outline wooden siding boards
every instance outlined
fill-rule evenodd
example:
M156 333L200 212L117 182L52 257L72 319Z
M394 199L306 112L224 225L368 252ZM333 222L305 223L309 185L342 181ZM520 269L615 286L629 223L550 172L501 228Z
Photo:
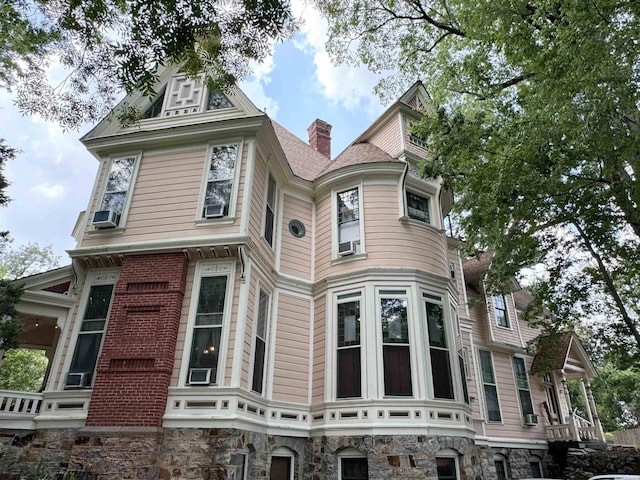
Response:
M399 156L402 152L402 147L401 142L402 134L400 128L400 123L397 116L393 116L388 122L388 123L379 129L369 140L369 142L388 153L393 157Z
M406 150L420 158L426 158L427 154L427 150L421 146L417 145L410 140L411 125L411 119L405 118L403 122L403 126L404 130L403 133L405 145Z
M231 306L231 310L230 323L228 332L226 358L224 381L224 385L227 386L231 385L231 378L233 367L234 348L238 322L242 321L246 321L245 316L245 312L239 312L239 302L241 287L240 268L241 268L239 261L235 266L235 282L233 286L233 294Z
M311 299L289 295L281 291L278 296L278 307L276 325L273 388L272 399L301 403L308 403L309 367L309 327L311 312ZM286 338L288 342L281 342ZM289 342L294 340L295 344Z
M80 247L86 247L171 238L202 236L210 236L214 230L216 235L239 233L240 215L242 211L243 193L246 174L248 152L250 145L244 144L242 151L241 167L236 202L236 218L233 224L196 225L204 166L207 160L206 146L165 153L151 153L142 155L131 198L131 203L123 231L118 233L96 232L89 222ZM92 202L90 218L99 206L106 176L106 167L102 166L105 171L100 174L100 185Z
M326 324L327 306L326 295L315 298L315 312L314 333L312 379L312 404L318 404L323 403L325 399L325 374L326 352Z
M291 195L285 194L283 204L283 220L281 228L282 232L280 258L280 271L284 274L308 280L311 280L312 264L312 244L314 232L312 222L312 203ZM289 232L288 227L289 222L295 219L299 220L304 224L306 231L305 237L300 238L296 238Z
M275 253L273 249L265 240L263 228L266 196L265 193L268 169L266 161L256 152L254 164L254 171L253 184L251 190L251 205L249 219L249 234L253 239L257 250L265 260L272 264L274 263ZM277 240L277 229L274 228L273 243L275 247ZM276 206L276 220L277 218L279 206Z
M260 277L252 269L251 281L248 296L245 326L245 333L243 341L243 346L240 383L241 387L251 388L251 378L253 355L253 350L254 340L253 340L256 309L256 303L260 286Z

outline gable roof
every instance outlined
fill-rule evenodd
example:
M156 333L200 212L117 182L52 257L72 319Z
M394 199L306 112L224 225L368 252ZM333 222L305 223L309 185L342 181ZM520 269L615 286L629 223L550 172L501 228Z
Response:
M316 178L327 168L332 164L331 160L326 157L272 119L269 118L276 135L294 175L305 180L312 181Z
M538 351L533 360L530 371L531 375L542 375L549 372L557 370L567 370L570 366L570 358L584 369L590 377L595 377L596 373L595 369L577 336L572 331L559 334L553 334L539 339L538 344Z

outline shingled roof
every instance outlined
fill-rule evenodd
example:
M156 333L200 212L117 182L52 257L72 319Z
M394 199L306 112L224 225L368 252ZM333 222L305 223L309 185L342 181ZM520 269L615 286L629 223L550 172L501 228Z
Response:
M532 363L530 373L533 375L539 375L547 373L554 370L560 370L564 368L574 336L572 332L568 332L557 335L551 335L540 339L538 345L538 351L535 356Z
M330 165L326 167L322 174L325 174L350 165L384 162L401 162L401 160L394 158L383 150L372 144L367 142L362 142L350 146L343 151Z
M287 160L294 174L300 178L311 181L315 179L326 169L332 164L331 160L315 150L309 145L273 120L270 119L277 137L285 154Z

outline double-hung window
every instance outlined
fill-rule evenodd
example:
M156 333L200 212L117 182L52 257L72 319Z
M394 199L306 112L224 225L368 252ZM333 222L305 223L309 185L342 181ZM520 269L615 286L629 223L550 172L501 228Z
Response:
M520 357L513 357L513 365L514 373L521 411L523 417L533 414L533 406L530 392L530 388L524 359Z
M360 217L359 190L357 187L352 189L337 193L337 211L338 245L338 255L343 256L360 252Z
M501 422L501 414L498 396L496 381L494 373L493 361L491 352L486 350L479 350L479 354L481 370L487 415L487 420L493 422Z
M361 335L360 298L353 294L338 295L337 314L337 351L336 356L337 360L337 398L361 397Z
M429 198L408 191L406 192L407 212L408 217L426 223L431 223L429 205Z
M501 294L496 294L498 295L493 295L493 303L494 309L497 325L501 327L510 328L509 319L508 317L505 296Z
M494 459L494 464L496 472L496 480L508 480L507 467L507 463L505 458L501 456L495 456Z
M434 394L434 398L441 399L454 399L452 375L445 322L442 305L426 301L425 306L427 321L430 355L432 374L432 382Z
M387 396L412 396L412 391L410 348L408 320L408 303L406 297L393 295L396 292L381 292L380 306L384 376L384 391Z
M258 312L256 322L254 356L252 384L252 390L258 393L263 393L263 386L265 359L266 344L268 328L269 311L270 295L261 288L259 292Z
M264 224L264 238L266 239L270 246L273 246L273 240L275 221L276 195L276 183L272 175L270 173L268 179L266 204Z
M237 161L239 150L239 144L230 144L226 145L217 145L210 148L208 168L206 178L206 182L204 202L202 214L202 218L219 218L229 215Z
M127 200L138 158L139 157L135 155L112 159L111 165L104 192L99 207L94 215L93 224L96 228L101 228L121 226L123 222L123 215L127 206Z
M205 276L200 279L198 298L192 337L189 365L189 372L188 383L192 385L206 385L217 382L219 362L227 286L227 276Z
M111 303L114 284L94 285L90 287L89 295L78 335L72 359L66 381L66 388L79 388L91 386L96 365L105 330L107 320Z

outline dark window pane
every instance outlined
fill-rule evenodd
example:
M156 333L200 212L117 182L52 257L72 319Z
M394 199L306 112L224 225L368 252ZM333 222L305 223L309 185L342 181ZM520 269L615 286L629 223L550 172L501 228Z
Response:
M485 384L484 388L485 392L485 397L487 405L488 417L488 421L501 421L501 416L499 404L498 399L497 388L493 385L489 385Z
M359 347L339 349L337 352L337 398L361 397L361 353Z
M383 348L385 395L396 396L412 396L411 370L410 363L410 351L408 346L388 345L384 345Z
M222 314L224 310L224 306L227 276L216 276L214 277L203 277L201 281L197 312L198 314L209 313Z
M408 216L413 219L419 220L426 223L430 223L429 206L429 200L413 193L407 192L406 196L407 200Z
M291 468L291 457L275 457L275 456L271 458L270 480L290 480Z
M260 288L258 311L256 330L256 336L263 340L266 340L267 324L268 312L269 296L270 295Z
M337 305L338 323L338 347L360 345L360 302L358 301L342 303Z
M265 342L259 338L256 338L254 361L253 377L252 382L252 390L258 393L262 393L263 385L263 379L265 351Z
M271 246L273 241L274 221L274 213L271 208L272 207L267 206L265 216L265 230L264 237Z
M484 350L480 350L479 353L481 364L482 374L484 383L495 383L494 378L491 354L490 352Z
M443 309L441 305L426 302L425 304L428 326L429 342L430 346L435 347L447 348L444 319L443 316Z
M161 94L156 98L150 106L145 112L143 116L145 118L152 118L160 116L165 94L164 89Z
M207 106L207 110L215 110L219 109L230 108L234 105L229 101L225 95L219 92L215 91L210 91L208 97Z
M79 334L77 341L74 354L70 368L70 373L76 373L93 372L95 368L102 337L102 333L96 333L92 334Z
M341 480L368 480L368 463L366 458L341 458Z
M523 415L532 414L534 413L532 403L530 392L527 390L518 390L519 397Z
M211 379L216 379L215 373L216 373L220 344L221 328L198 328L194 329L192 348L189 368L212 368Z
M497 460L495 461L494 461L496 472L496 479L499 480L507 480L506 469L505 464L503 460Z
M464 358L461 356L458 357L459 361L460 376L462 383L464 400L466 404L469 404L470 402L466 377L466 372Z
M442 399L454 399L451 371L448 352L449 351L445 350L430 348L430 354L432 365L433 379L434 397Z
M84 320L93 319L106 319L108 312L113 289L113 285L95 285L91 287L87 303L87 307L84 316Z
M540 462L535 461L530 463L531 478L542 478L542 472Z
M455 462L454 458L441 457L437 457L436 461L438 480L457 480L457 475Z

